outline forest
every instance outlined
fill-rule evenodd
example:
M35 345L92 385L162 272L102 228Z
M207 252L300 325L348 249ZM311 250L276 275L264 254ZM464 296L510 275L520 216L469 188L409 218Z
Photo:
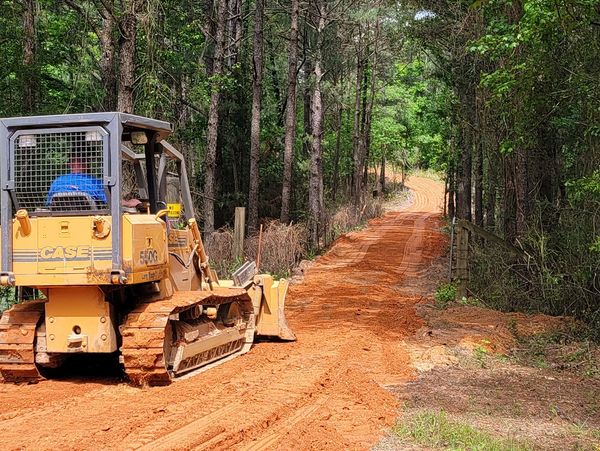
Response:
M600 61L600 0L479 0L459 1L265 0L162 1L152 0L1 0L0 5L0 35L4 63L0 68L0 117L117 110L166 120L174 124L173 143L185 154L198 213L205 235L232 223L234 207L247 206L249 234L257 231L259 224L272 220L307 226L306 249L320 249L338 228L333 218L342 207L350 213L344 231L377 213L373 198L386 192L385 176L420 169L441 172L446 182L445 216L469 220L524 251L519 258L498 246L474 242L470 295L495 308L575 315L593 325L600 323L600 168Z

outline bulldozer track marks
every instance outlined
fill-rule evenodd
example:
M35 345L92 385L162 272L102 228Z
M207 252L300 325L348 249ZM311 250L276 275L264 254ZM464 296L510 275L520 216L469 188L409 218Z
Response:
M210 390L202 390L193 398L171 405L142 427L129 434L122 443L122 448L131 450L138 449L225 449L236 446L243 436L252 436L259 437L264 430L264 425L269 424L272 431L279 430L279 422L285 425L290 411L294 412L298 422L311 412L309 408L315 399L313 395L324 393L346 368L336 358L334 367L330 367L328 358L335 356L344 351L331 346L323 345L313 356L314 365L304 371L312 377L299 379L294 371L289 371L290 368L297 368L306 363L306 356L294 355L275 364L276 370L282 378L274 381L272 372L253 371L248 367L249 376L238 372L227 385L217 386ZM235 413L235 409L247 409L252 405L252 413L242 418ZM238 365L242 358L231 362ZM182 425L174 429L172 425ZM278 437L290 428L286 428ZM246 382L247 377L252 384ZM274 439L271 433L270 440Z
M38 371L35 364L35 341L36 329L38 322L43 315L44 301L29 301L14 306L3 313L0 322L0 373L6 382L34 382L40 380L41 376Z
M176 448L187 442L191 437L198 438L198 432L206 429L210 427L215 423L230 415L235 415L236 405L232 403L226 406L211 412L192 422L183 427L163 436L158 439L153 441L146 446L139 449L146 451L150 451L160 449L167 450ZM209 441L219 437L219 435L225 432L225 428L221 427L216 435L207 434L203 436L200 433L200 439L205 439Z
M427 179L413 179L412 186L416 192L411 207L372 221L369 229L343 236L330 252L321 257L307 271L304 282L290 287L287 314L299 341L292 343L259 343L251 352L204 373L164 387L135 388L125 384L74 383L70 381L50 381L30 386L0 385L0 430L4 446L10 449L92 449L279 450L302 449L312 450L369 449L396 422L398 399L384 388L387 384L405 383L414 375L409 353L401 343L421 326L414 306L430 293L428 272L423 272L429 261L441 253L446 242L438 230L437 207L443 193L442 185ZM128 327L162 328L169 306L156 313L142 306L128 317ZM31 424L36 424L36 434L31 434Z

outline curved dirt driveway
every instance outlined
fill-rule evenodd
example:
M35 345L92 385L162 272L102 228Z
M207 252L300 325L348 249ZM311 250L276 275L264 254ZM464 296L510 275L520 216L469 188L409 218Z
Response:
M50 381L28 386L0 385L0 434L3 449L302 449L369 449L393 424L399 407L397 399L382 387L404 381L413 376L409 356L402 346L403 338L409 336L422 325L413 308L426 293L426 270L429 262L443 251L444 239L438 231L443 191L441 184L427 179L414 177L408 183L414 193L412 205L371 222L367 229L344 236L308 270L304 283L291 287L288 297L287 319L298 337L297 343L260 343L248 354L195 377L164 387L137 389L111 379Z

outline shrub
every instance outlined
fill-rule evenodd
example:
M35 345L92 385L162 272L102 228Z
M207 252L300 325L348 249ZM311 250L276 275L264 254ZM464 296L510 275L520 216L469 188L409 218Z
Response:
M452 283L448 283L440 286L437 290L435 294L435 299L438 304L445 307L446 304L455 300L457 290L456 285Z

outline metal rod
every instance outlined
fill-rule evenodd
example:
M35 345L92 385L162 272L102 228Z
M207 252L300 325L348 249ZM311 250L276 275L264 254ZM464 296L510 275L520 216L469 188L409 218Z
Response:
M260 266L261 261L262 245L263 225L261 224L259 229L259 233L258 248L256 262L256 268L258 274Z

